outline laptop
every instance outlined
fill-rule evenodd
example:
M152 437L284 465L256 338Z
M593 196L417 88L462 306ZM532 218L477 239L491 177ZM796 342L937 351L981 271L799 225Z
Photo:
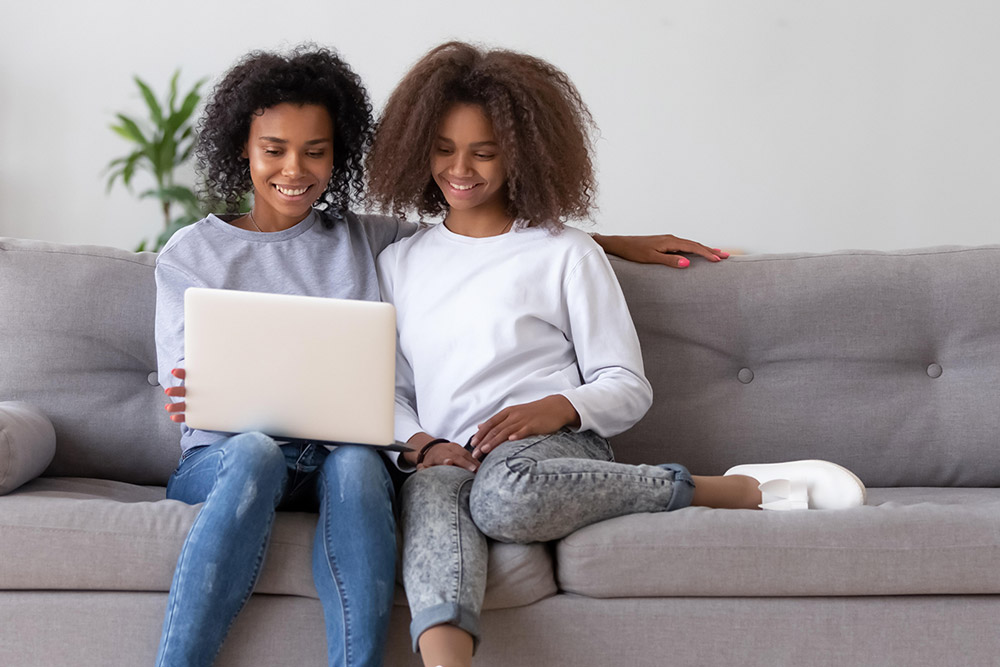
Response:
M391 304L363 301L191 287L185 291L185 314L186 424L195 429L230 432L260 431L278 439L304 439L328 444L353 443L400 451L409 450L394 439L395 311Z

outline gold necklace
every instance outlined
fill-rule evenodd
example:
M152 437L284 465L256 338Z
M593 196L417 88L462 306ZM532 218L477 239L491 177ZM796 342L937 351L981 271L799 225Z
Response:
M253 226L258 232L263 233L263 231L257 224L254 218L253 211L252 209L249 213L249 218Z

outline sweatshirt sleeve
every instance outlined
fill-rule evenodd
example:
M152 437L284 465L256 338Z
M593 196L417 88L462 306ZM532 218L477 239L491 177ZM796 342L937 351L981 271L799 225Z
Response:
M561 392L574 406L580 417L580 430L592 430L604 437L609 437L625 431L639 421L652 404L652 389L644 374L641 352L635 328L616 276L603 251L595 247L570 272L565 281L566 302L570 325L569 337L574 346L583 384L577 388Z
M395 397L395 440L405 443L415 434L422 431L417 414L415 389L412 370L409 363L401 351L397 331ZM391 247L381 253L377 262L377 269L383 303L394 303L394 287L395 250ZM400 470L408 472L414 469L396 452L388 452L389 456Z
M179 381L170 373L173 368L184 368L184 292L189 287L198 286L197 282L185 272L158 259L155 270L156 295L155 314L155 338L157 357L157 374L161 387L166 388L176 385Z
M390 245L414 234L418 227L415 223L389 216L363 214L357 216L363 227L371 245L373 254L376 258Z

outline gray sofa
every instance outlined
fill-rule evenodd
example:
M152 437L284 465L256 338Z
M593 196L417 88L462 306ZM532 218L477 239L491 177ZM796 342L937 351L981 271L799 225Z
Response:
M479 665L863 665L1000 665L1000 330L1000 247L741 257L713 266L697 260L685 271L615 262L642 341L656 403L641 424L613 442L620 461L682 462L698 474L719 474L732 464L816 457L832 459L856 471L869 487L869 506L842 512L750 512L688 508L674 513L633 515L588 527L553 545L493 545ZM178 458L177 427L165 418L155 376L153 256L110 249L1 239L0 252L0 400L36 406L53 424L55 437L43 425L31 430L17 422L17 409L0 411L0 457L42 458L42 477L20 464L24 483L0 498L0 666L152 665L174 563L197 508L164 499L164 485ZM278 517L260 585L230 634L219 665L324 665L325 637L309 566L314 515L287 513ZM398 596L386 665L419 665L408 649L406 598Z

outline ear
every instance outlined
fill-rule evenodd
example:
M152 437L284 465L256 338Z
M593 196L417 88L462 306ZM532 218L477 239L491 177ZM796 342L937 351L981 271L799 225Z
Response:
M249 159L247 143L246 145L245 143L243 149L241 153L241 157L244 159Z

